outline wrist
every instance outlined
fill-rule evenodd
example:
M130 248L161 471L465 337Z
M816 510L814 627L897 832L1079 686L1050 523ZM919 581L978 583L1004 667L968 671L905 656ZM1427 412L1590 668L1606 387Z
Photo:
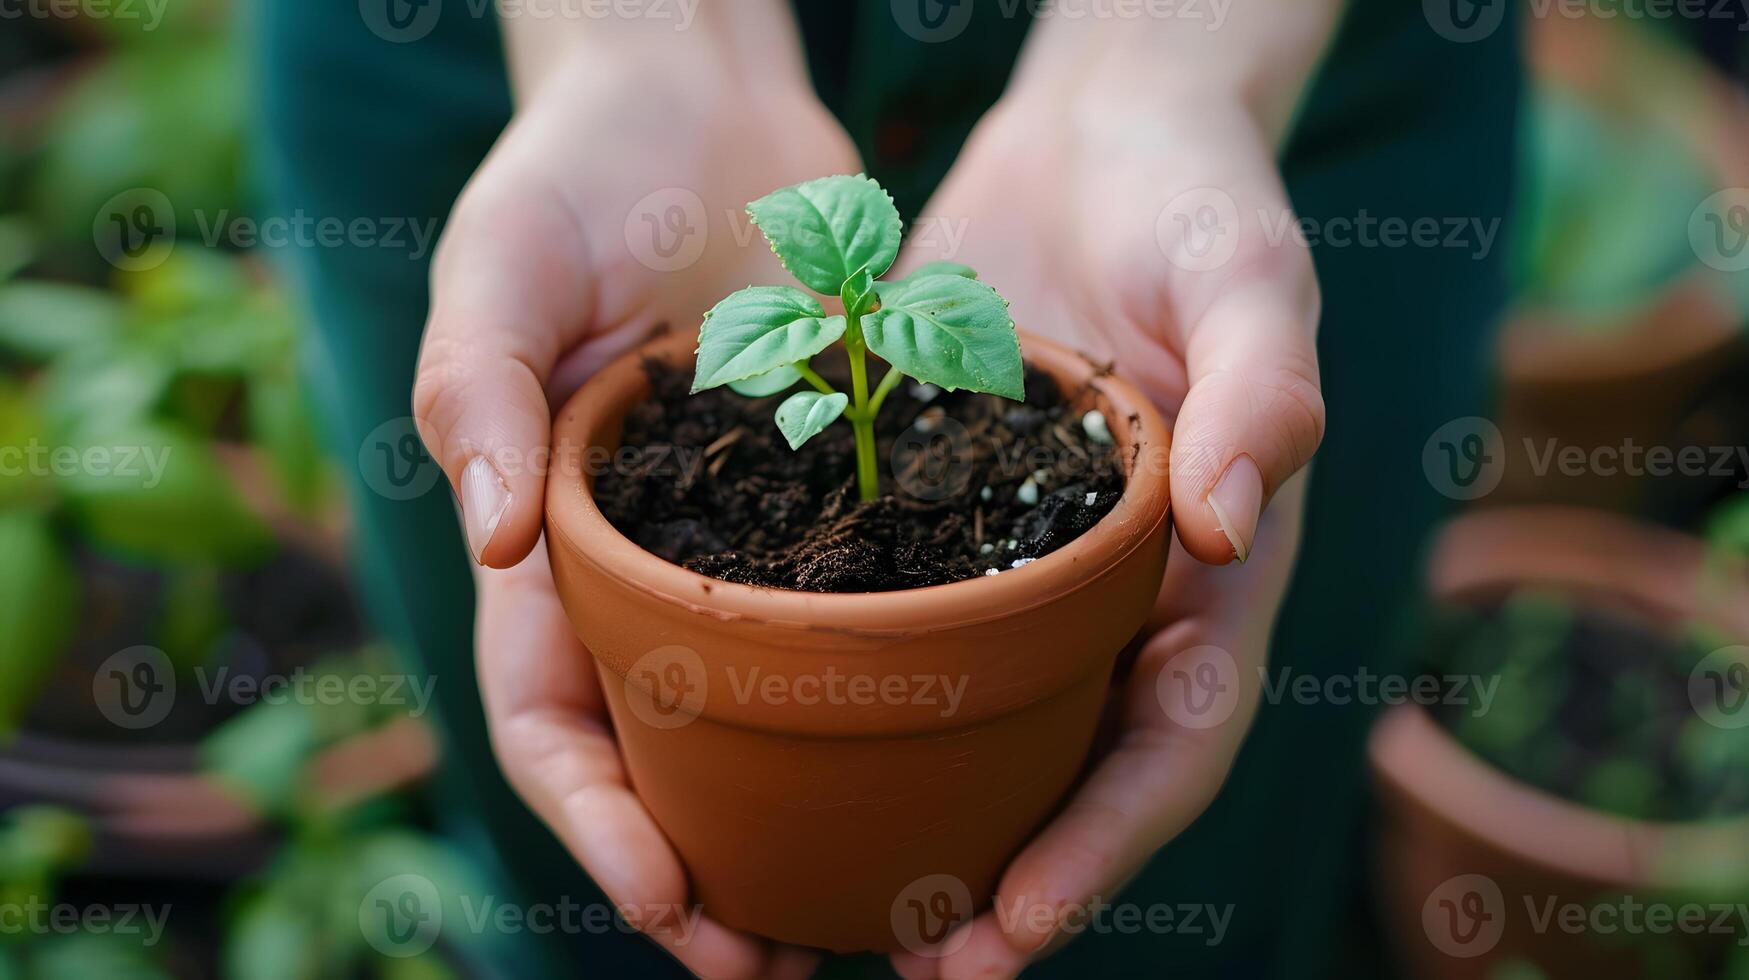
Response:
M518 103L525 103L558 78L617 86L637 84L695 89L702 92L725 89L738 91L812 87L788 0L738 0L731 14L725 4L676 5L656 0L623 0L612 8L613 16L584 16L575 0L497 0L510 70Z
M1046 138L1067 144L1082 159L1130 166L1153 159L1167 160L1177 169L1192 169L1196 158L1230 159L1255 153L1273 161L1273 136L1267 123L1237 90L1219 94L1204 89L1191 93L1180 90L1129 88L1119 91L1092 85L1069 90L1021 89L1006 93L980 123L979 134L988 132L992 141L1016 141L1015 151Z
M1193 118L1207 110L1233 117L1235 108L1279 145L1332 33L1346 0L1260 0L1232 7L1216 21L1186 15L1133 18L1055 18L1036 25L1009 90L1026 104L1105 102L1114 111L1132 118ZM1099 115L1095 107L1075 106L1077 116Z

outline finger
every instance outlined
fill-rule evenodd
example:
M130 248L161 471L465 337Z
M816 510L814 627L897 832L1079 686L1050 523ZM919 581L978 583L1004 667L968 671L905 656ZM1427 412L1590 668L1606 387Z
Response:
M1038 953L1066 927L1082 921L1103 904L1112 902L1124 883L1167 841L1177 836L1211 803L1222 784L1250 720L1254 702L1243 705L1224 725L1202 732L1148 728L1130 728L1058 818L1016 860L1004 877L996 902L1008 913L1000 920L1012 949L1028 956ZM1151 676L1164 669L1179 650L1163 635L1145 650L1137 668Z
M587 263L572 212L537 180L516 180L513 167L502 159L484 169L458 203L439 248L431 279L432 303L415 382L413 411L421 436L452 482L459 502L467 541L476 562L501 569L515 564L530 551L540 531L551 412L544 387L561 355L582 338L589 301Z
M696 974L709 977L807 976L814 967L812 953L776 947L702 917L690 902L686 876L679 858L629 784L605 719L604 704L589 655L576 638L553 589L544 547L539 549L511 570L480 570L477 624L477 663L492 745L509 781L538 817L547 824L631 925L636 926Z
M1320 304L1308 252L1291 239L1279 245L1263 243L1237 257L1219 274L1224 279L1197 308L1183 311L1183 344L1189 387L1175 423L1171 463L1171 489L1177 535L1190 555L1210 564L1247 560L1256 545L1257 526L1263 509L1282 484L1307 464L1321 441L1326 421L1314 341Z
M990 911L976 917L973 921L958 926L937 948L953 952L946 956L934 956L914 951L895 952L891 957L892 968L905 980L956 980L960 978L976 978L980 980L1000 980L1019 976L1032 957L1015 949L1001 929L998 912Z
M996 897L997 922L1015 952L1035 957L1075 922L1085 927L1090 914L1111 901L1159 848L1186 829L1217 796L1252 721L1260 698L1259 668L1265 663L1273 620L1291 572L1302 515L1305 477L1291 479L1265 520L1270 539L1245 566L1213 567L1169 558L1169 580L1161 592L1171 604L1179 596L1201 597L1196 609L1178 609L1173 624L1147 642L1126 684L1122 736L1057 818L1021 852L1004 874ZM960 951L944 960L942 976L949 972Z

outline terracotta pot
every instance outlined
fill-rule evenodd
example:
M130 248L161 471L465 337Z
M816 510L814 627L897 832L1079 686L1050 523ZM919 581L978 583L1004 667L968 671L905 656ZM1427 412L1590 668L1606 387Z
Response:
M1696 273L1679 280L1642 309L1624 312L1618 325L1601 329L1574 325L1547 311L1522 311L1502 331L1500 352L1501 424L1509 460L1492 502L1511 504L1561 504L1600 508L1689 524L1736 485L1736 472L1682 478L1649 476L1606 456L1607 469L1588 466L1573 474L1534 465L1553 448L1596 450L1739 446L1749 437L1749 395L1749 349L1740 326L1741 316L1712 276Z
M1641 902L1662 901L1694 884L1694 872L1749 868L1749 820L1682 824L1624 819L1584 807L1507 776L1460 744L1417 704L1388 711L1371 735L1369 750L1381 804L1380 866L1386 907L1411 975L1429 980L1486 980L1503 962L1520 957L1535 962L1550 978L1658 976L1657 971L1630 946L1587 931L1570 932L1551 925L1538 929L1536 917L1551 902L1584 906L1628 895ZM1460 603L1487 601L1525 585L1554 590L1582 604L1629 609L1672 625L1706 620L1738 637L1749 637L1749 582L1730 583L1733 601L1702 603L1703 546L1693 538L1604 513L1550 506L1480 510L1455 521L1440 535L1430 566L1431 590L1437 600ZM1734 934L1681 937L1701 959L1722 956L1738 940Z
M643 358L689 368L695 340L676 333L610 365L575 395L554 422L555 463L547 491L547 541L558 589L578 634L594 656L633 785L684 860L706 913L730 926L789 942L841 951L917 948L987 903L1003 867L1066 795L1088 752L1116 656L1144 622L1160 587L1168 545L1168 429L1143 395L1065 348L1023 334L1026 358L1105 412L1130 472L1116 508L1090 531L1055 553L1001 575L908 591L855 595L760 589L707 578L648 554L612 528L593 503L584 453L616 450L626 409L649 395ZM961 688L958 704L947 704L947 686Z
M98 574L82 562L86 603L81 625L33 710L60 723L60 729L31 723L0 751L0 809L41 802L72 808L87 817L94 835L94 852L81 870L94 874L228 880L250 873L270 857L285 835L275 822L208 773L201 757L201 741L217 722L197 714L168 720L167 732L151 740L106 725L93 698L93 677L106 656L131 644L157 615L164 584L158 571L106 560L104 568L127 568L125 578ZM342 738L307 760L305 798L322 809L335 810L419 783L437 764L435 736L421 719L403 718ZM273 584L323 582L331 569L333 589L350 594L338 570L345 568L340 519L327 512L314 521L296 513L281 501L259 451L235 444L215 443L212 447L249 508L275 531L283 553L315 560L292 567ZM289 621L318 622L331 633L295 637L306 653L331 642L343 647L361 642L349 598L341 609L328 605L287 614ZM275 646L274 655L253 667L259 674L283 673L310 665L289 649ZM117 603L114 609L93 608L92 596L100 591Z
M1688 526L1719 497L1733 490L1739 474L1720 478L1650 479L1626 471L1537 472L1531 461L1552 443L1579 448L1740 446L1749 438L1749 339L1745 335L1745 314L1731 275L1707 267L1692 256L1687 269L1657 291L1603 315L1533 307L1514 311L1502 326L1498 352L1501 424L1510 461L1491 502L1512 504L1560 504L1602 508ZM1681 46L1618 18L1541 17L1530 19L1530 60L1537 84L1607 110L1614 125L1665 134L1674 152L1694 161L1720 190L1749 183L1749 110L1733 83L1690 56Z

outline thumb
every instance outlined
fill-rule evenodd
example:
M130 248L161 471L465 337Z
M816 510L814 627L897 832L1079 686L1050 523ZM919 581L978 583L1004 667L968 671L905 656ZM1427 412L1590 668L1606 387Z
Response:
M1244 274L1228 283L1194 320L1186 341L1186 365L1190 385L1175 424L1170 476L1175 525L1181 542L1191 555L1212 565L1250 557L1263 509L1279 488L1308 462L1324 436L1325 414L1314 342L1319 303L1308 261L1303 275L1269 278Z
M466 539L476 562L501 569L519 563L537 543L542 523L545 471L548 465L551 412L545 387L561 354L578 341L585 326L587 276L574 224L560 201L545 202L520 190L508 200L487 190L465 194L451 219L432 270L432 304L414 385L413 412L420 435L447 475L457 495Z

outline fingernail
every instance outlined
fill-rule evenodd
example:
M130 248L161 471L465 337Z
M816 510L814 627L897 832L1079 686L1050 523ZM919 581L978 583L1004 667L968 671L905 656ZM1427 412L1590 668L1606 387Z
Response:
M477 563L483 564L483 555L512 499L507 484L492 466L485 456L476 456L467 464L462 475L460 495L464 526L470 548Z
M1250 554L1262 505L1263 485L1260 471L1250 456L1242 455L1235 459L1206 500L1219 522L1220 529L1228 540L1238 561L1244 563Z

